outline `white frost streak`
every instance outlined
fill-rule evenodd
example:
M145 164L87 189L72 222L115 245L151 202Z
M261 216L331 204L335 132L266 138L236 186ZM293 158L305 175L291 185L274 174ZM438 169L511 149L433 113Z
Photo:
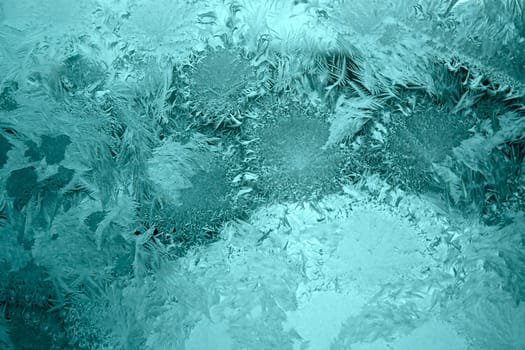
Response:
M366 98L359 98L341 99L338 103L331 121L330 130L330 134L325 147L337 144L341 142L345 139L352 139L372 117L372 111L378 108L379 103L371 97Z

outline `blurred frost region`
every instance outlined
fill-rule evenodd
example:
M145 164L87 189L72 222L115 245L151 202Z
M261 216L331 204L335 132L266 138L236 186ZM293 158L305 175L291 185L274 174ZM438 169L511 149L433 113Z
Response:
M525 2L521 0L445 0L353 1L143 0L20 1L0 1L0 264L0 349L222 349L359 350L384 349L525 349Z

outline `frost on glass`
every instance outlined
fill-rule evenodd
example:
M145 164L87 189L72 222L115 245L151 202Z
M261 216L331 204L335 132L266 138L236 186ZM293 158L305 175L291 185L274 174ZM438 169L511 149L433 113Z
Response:
M0 348L11 349L418 349L523 349L524 344L525 259L525 85L525 4L523 0L275 1L129 0L33 1L6 0L0 3L0 264Z

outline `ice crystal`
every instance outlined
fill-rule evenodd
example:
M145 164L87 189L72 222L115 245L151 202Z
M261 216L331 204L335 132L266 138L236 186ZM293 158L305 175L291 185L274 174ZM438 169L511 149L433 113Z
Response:
M0 347L65 349L297 349L436 348L523 349L525 163L524 4L522 0L283 1L249 0L178 1L112 0L51 1L7 0L0 2L0 264Z

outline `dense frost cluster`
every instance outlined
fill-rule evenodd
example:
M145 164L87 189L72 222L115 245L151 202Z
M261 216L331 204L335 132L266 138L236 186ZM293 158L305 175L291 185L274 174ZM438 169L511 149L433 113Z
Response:
M525 2L521 0L210 0L49 0L5 0L0 3L0 265L0 349L186 349L191 350L342 349L524 349L525 343Z

